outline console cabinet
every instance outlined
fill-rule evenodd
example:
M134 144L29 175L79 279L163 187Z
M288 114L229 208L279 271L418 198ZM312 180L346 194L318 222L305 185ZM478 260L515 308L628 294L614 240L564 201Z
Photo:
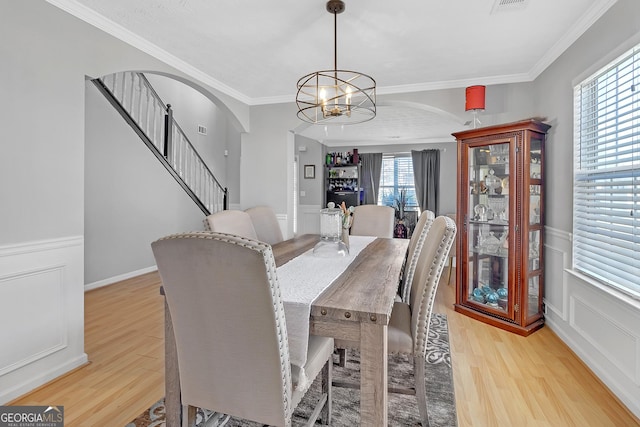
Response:
M361 173L361 168L359 164L342 164L340 165L329 165L325 166L325 188L326 194L324 207L329 202L334 202L337 206L344 202L347 207L361 204L362 193L360 177Z
M455 310L497 327L526 336L543 326L544 264L543 250L544 222L544 153L546 133L551 126L534 119L513 123L469 130L453 134L458 141L458 184L457 217L458 235Z

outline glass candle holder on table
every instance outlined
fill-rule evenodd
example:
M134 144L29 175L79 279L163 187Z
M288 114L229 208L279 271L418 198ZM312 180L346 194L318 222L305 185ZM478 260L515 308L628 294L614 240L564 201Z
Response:
M341 209L335 208L327 208L320 211L321 240L315 246L313 250L314 255L330 257L337 256L345 256L349 254L349 249L342 240L343 222L343 214Z

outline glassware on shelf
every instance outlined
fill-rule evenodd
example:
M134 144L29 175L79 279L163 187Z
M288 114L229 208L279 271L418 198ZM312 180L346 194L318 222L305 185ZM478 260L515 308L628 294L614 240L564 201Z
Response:
M492 291L485 296L486 304L493 307L497 307L499 298L498 294L494 291Z
M476 220L485 222L487 221L487 217L488 209L486 205L482 204L479 204L474 207L474 212L476 215Z
M483 244L483 247L484 251L490 254L497 254L501 246L502 245L500 241L494 234L494 232L490 232L490 236L486 238Z
M505 218L506 200L501 197L494 197L488 199L488 203L489 207L493 213L493 220L497 222L505 222Z
M474 290L473 288L471 299L477 302L483 303L485 302L484 295L484 294L480 288L475 288Z
M506 299L508 296L508 292L507 288L503 287L499 287L501 288L498 288L496 292L497 292L499 298L502 299Z
M499 194L497 190L502 188L502 182L499 177L495 176L495 172L493 169L489 169L488 175L485 178L485 184L488 190L488 195L494 195Z

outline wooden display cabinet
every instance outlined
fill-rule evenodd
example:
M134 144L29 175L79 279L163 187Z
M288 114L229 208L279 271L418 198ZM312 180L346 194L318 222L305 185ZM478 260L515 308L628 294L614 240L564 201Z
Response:
M550 126L537 120L532 119L513 123L469 130L453 134L458 142L458 184L457 217L458 235L455 310L497 327L526 336L543 326L544 259L543 255L544 217L544 150L546 133Z

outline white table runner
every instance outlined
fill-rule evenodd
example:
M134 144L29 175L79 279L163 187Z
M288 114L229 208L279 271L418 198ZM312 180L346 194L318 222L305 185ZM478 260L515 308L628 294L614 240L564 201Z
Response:
M284 307L291 364L302 369L306 362L308 346L310 309L313 302L335 279L341 275L360 252L377 238L366 236L350 236L349 255L329 258L314 256L312 249L293 259L276 269ZM304 372L301 372L301 380L305 379Z

